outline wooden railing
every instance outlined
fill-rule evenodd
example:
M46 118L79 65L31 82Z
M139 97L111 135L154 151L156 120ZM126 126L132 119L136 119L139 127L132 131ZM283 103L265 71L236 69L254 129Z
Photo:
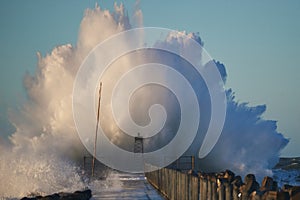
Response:
M261 185L261 186L257 183L254 175L250 174L246 176L243 182L240 176L235 176L234 173L228 170L222 173L214 174L216 173L197 173L191 170L189 173L184 173L173 169L163 168L162 169L145 173L148 181L151 184L168 199L173 200L216 200L278 200L300 200L300 186L285 186L282 188L278 188L276 183L271 177L265 177Z

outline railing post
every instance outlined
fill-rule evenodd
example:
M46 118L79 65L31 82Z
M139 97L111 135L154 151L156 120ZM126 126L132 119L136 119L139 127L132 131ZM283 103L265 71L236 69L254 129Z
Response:
M207 180L207 200L212 200L212 188L211 179L210 175L208 175Z
M220 178L217 180L219 181L218 188L218 192L219 200L224 200L225 198L225 189L224 185L223 180L224 179Z
M225 199L227 200L231 200L232 198L232 186L228 180L224 182L225 190Z
M195 157L193 156L191 156L191 169L194 170L195 168Z
M216 176L212 176L211 179L211 188L212 198L211 196L212 200L217 200L218 199L217 188L217 181Z
M206 200L207 198L207 178L205 174L201 174L200 177L200 199L202 200Z

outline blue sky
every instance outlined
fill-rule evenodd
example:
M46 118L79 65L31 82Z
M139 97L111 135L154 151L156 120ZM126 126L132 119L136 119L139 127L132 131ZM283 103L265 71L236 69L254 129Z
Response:
M241 102L248 102L252 105L267 104L267 112L263 115L267 119L278 120L278 130L291 139L290 143L283 152L283 156L300 156L300 122L300 108L299 104L300 100L300 49L300 1L295 0L285 1L275 1L271 0L259 1L199 1L195 0L189 1L165 1L155 0L149 1L141 0L140 5L143 12L145 26L156 26L199 33L205 44L205 49L216 59L225 64L228 75L226 87L233 89L236 93L237 99ZM2 0L0 4L0 64L1 68L0 79L0 134L5 134L10 129L6 122L8 109L20 106L25 98L22 83L24 74L28 72L33 73L36 67L36 52L39 51L44 55L56 46L67 43L76 44L78 29L85 9L95 7L95 1L17 1ZM113 1L98 1L101 8L113 9ZM126 1L125 5L130 16L134 7L134 1Z

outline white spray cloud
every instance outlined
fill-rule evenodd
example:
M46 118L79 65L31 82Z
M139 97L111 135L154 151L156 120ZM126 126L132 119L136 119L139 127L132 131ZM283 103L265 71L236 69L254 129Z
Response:
M252 107L245 103L237 103L234 99L234 94L230 89L228 92L228 98L227 115L223 131L219 141L209 156L201 161L204 169L209 169L209 168L222 170L226 169L230 169L242 175L246 175L248 173L253 173L257 175L259 179L266 175L272 175L271 168L278 163L281 150L287 145L288 141L282 134L277 132L276 121L263 119L262 116L266 109L266 105L261 105Z
M50 193L70 189L82 188L84 184L81 179L75 160L81 159L85 151L78 137L73 119L72 106L72 93L74 79L81 63L91 49L102 41L115 34L128 29L131 27L128 16L125 12L123 5L115 6L115 12L103 10L97 4L95 9L87 9L80 25L78 41L75 47L69 44L56 47L52 52L44 57L38 54L38 65L34 75L26 75L24 81L28 99L21 109L11 114L11 122L17 130L10 138L12 144L9 148L1 144L0 167L0 180L7 180L0 183L0 196L13 197L19 197L32 192ZM239 104L235 102L233 93L228 90L228 106L226 122L222 135L217 145L207 158L203 159L199 166L204 169L218 170L228 168L240 173L256 172L258 165L263 174L276 163L281 149L287 144L287 140L276 131L276 122L261 119L261 115L265 110L265 106L251 107L245 104ZM173 99L171 104L167 106L172 117L166 122L165 133L170 133L176 128L178 120L176 116L180 112L174 107L178 105L170 93L165 93L157 88L157 96L161 96L164 100ZM122 135L119 129L112 123L112 119L108 117L103 125L103 129L109 132L112 136L114 141L122 146ZM141 91L141 96L137 96L132 102L138 99L147 107L160 98L153 98L149 91ZM187 75L193 75L173 58L168 59L154 52L153 56L157 59L176 66ZM191 78L191 83L201 96L206 90L201 81ZM166 41L165 45L188 45L181 41L179 36L173 36L172 40ZM142 25L142 12L137 8L133 19L138 27ZM132 109L133 117L139 118L145 110L138 107ZM189 152L197 154L201 143L196 139ZM226 71L223 65L217 63L222 77L226 81ZM192 33L188 35L203 45L199 36ZM132 64L130 60L124 58L123 63ZM166 137L159 137L156 141L161 141L173 135ZM122 72L117 69L110 74ZM205 107L201 112L210 112ZM149 59L142 56L136 59ZM208 120L203 117L204 125ZM145 123L146 119L140 121L141 124ZM103 112L107 109L104 105ZM154 144L149 142L150 146Z
M72 106L72 98L73 82L79 67L83 59L94 46L108 37L121 31L129 27L129 22L128 18L124 13L124 7L116 5L113 13L106 10L101 10L99 6L94 9L87 9L80 25L78 42L76 48L69 44L60 46L53 49L51 53L43 57L38 53L38 64L34 75L26 74L24 80L24 84L27 94L28 99L24 105L18 110L10 113L10 121L14 126L16 130L10 137L11 146L1 145L0 166L0 179L6 181L1 181L0 186L0 196L9 197L20 197L28 194L32 192L39 192L47 194L59 191L81 189L84 185L75 162L82 159L82 156L86 153L78 137L73 119Z

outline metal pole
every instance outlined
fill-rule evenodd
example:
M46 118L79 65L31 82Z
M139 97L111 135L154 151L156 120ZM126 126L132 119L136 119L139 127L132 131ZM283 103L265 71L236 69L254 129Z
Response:
M94 176L95 161L96 155L96 151L97 137L98 129L100 114L100 106L101 94L102 86L102 82L100 82L99 97L98 104L97 119L96 130L94 144L94 150L93 154L92 167L92 176Z

